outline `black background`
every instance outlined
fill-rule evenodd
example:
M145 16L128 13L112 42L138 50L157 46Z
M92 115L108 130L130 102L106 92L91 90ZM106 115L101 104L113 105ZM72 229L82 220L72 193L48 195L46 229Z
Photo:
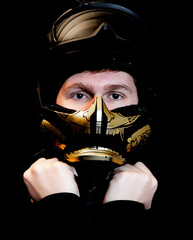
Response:
M158 175L159 185L155 199L156 201L155 208L159 209L158 219L154 219L163 225L163 229L167 228L171 234L175 234L181 229L183 217L179 214L184 211L183 199L189 204L190 202L182 178L184 179L184 164L186 167L188 163L186 152L189 147L188 142L189 130L187 121L190 110L186 111L189 98L188 91L188 82L185 83L186 78L187 58L184 54L187 45L186 41L188 32L187 17L188 6L167 1L129 1L129 8L134 11L144 19L151 33L153 41L153 48L155 60L151 69L156 79L158 94L157 92L156 130L155 147L152 152L157 163L156 176ZM50 24L56 19L63 10L68 1L42 1L40 2L29 1L22 3L15 3L6 4L1 11L5 13L2 17L1 24L2 28L1 33L1 56L2 60L1 67L1 132L2 144L1 153L3 194L2 195L7 209L22 208L22 190L23 192L22 173L26 168L28 160L37 140L37 135L38 120L36 114L35 81L35 75L34 73L37 61L43 52L46 41L45 37L50 28ZM164 219L164 223L159 221L162 216Z

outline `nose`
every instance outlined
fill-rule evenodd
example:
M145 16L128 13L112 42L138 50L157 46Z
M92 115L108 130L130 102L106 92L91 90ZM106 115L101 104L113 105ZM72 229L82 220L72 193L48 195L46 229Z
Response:
M102 96L98 95L96 96L94 96L85 106L84 104L84 109L81 110L84 111L85 111L90 109L93 104L97 103L98 107L100 104L101 101L103 106L104 104L104 109L108 109L108 110L107 112L111 110L113 110L109 107L108 106L104 100L103 100Z
M88 112L88 116L90 117L90 123L91 133L96 134L106 134L108 120L111 116L111 114L101 96L97 96L93 104L90 108Z

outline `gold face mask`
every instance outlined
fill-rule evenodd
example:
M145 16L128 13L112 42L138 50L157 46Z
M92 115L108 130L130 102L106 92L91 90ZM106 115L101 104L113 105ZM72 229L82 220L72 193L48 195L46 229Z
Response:
M67 161L72 162L83 161L87 160L94 161L111 161L120 164L127 162L126 156L133 148L145 143L151 132L150 126L146 118L137 110L137 106L133 106L125 107L109 111L104 102L102 97L98 96L95 101L89 109L85 111L76 111L72 113L69 113L54 111L57 115L57 124L44 119L41 124L42 130L51 132L56 147L62 150ZM61 123L63 124L63 128L61 130Z

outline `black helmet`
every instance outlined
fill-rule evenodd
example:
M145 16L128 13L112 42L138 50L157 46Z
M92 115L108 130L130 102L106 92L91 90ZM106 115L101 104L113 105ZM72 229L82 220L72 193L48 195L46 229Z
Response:
M47 54L41 64L38 85L39 96L44 118L42 122L42 129L53 133L54 144L63 151L66 160L70 161L93 160L101 160L112 161L121 164L127 161L127 155L132 149L132 148L144 143L150 134L149 116L146 108L139 106L129 106L109 111L103 101L99 96L88 111L78 111L61 107L56 104L56 97L64 81L73 74L88 70L92 71L106 69L125 71L137 79L138 93L145 85L140 76L145 76L148 55L147 52L149 46L148 33L139 16L127 8L119 4L109 0L110 1L78 1L75 7L65 12L55 21L49 34L50 45ZM100 107L100 119L95 118Z

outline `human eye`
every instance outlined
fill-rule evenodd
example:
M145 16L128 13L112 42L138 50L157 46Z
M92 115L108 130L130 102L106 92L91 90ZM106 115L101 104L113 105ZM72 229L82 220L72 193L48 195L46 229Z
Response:
M75 94L74 94L73 98L78 99L85 99L87 97L82 93L77 93Z
M72 93L70 97L72 99L76 101L85 100L87 100L89 97L89 95L85 93L81 92L75 92L77 93Z
M111 100L120 100L124 97L123 94L117 93L116 92L114 93L109 94L109 97L107 97Z

